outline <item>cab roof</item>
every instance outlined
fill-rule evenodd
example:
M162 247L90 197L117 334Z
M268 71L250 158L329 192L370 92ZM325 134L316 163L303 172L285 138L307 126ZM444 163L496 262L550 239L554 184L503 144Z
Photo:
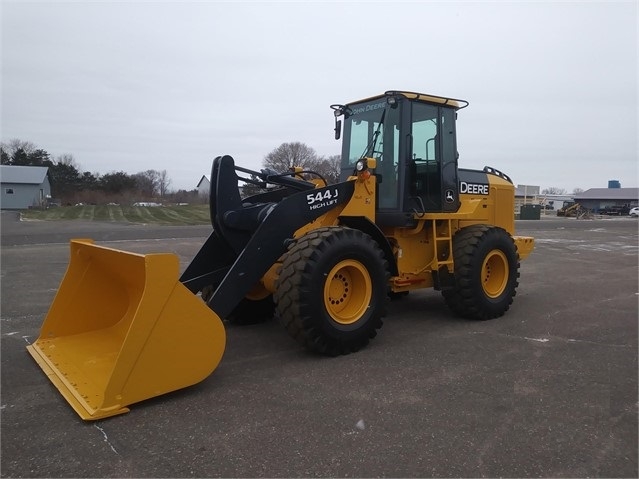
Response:
M399 96L410 100L414 100L437 105L443 105L450 106L457 110L467 107L470 103L466 100L456 99L434 95L398 90L390 90L382 94L347 103L350 104L359 103L387 97L395 97Z

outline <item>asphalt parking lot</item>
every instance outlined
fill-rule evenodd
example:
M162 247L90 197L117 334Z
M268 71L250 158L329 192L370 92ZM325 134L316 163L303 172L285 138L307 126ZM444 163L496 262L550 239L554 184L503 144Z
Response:
M536 250L521 265L520 287L510 311L502 318L482 323L453 318L437 291L422 291L390 304L387 319L377 338L363 352L327 359L302 351L277 323L227 327L227 349L219 369L197 386L134 405L127 414L95 422L83 422L55 389L24 348L35 339L67 265L70 237L91 237L108 246L135 252L175 252L184 269L203 241L208 227L160 227L71 222L18 222L14 213L1 213L1 477L637 477L638 337L638 220L629 218L584 220L557 218L517 222L518 233L536 237Z

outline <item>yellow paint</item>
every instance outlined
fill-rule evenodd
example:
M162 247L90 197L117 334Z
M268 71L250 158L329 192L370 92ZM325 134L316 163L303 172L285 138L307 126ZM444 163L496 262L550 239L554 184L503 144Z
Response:
M93 420L127 412L128 405L197 383L209 376L221 360L225 345L225 332L220 318L178 281L179 259L174 254L158 254L140 255L94 245L91 240L72 240L70 262L64 278L42 326L39 338L27 349L68 402L84 420Z
M508 260L505 254L500 250L491 250L486 256L482 265L480 280L484 291L487 296L491 298L497 298L505 291L509 277L509 269Z
M338 262L327 275L324 287L324 303L327 311L334 321L346 325L355 323L367 312L372 296L372 283L369 272L363 264L351 259Z

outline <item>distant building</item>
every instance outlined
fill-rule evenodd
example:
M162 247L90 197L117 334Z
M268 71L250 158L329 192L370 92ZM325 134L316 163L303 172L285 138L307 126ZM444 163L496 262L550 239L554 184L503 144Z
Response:
M47 167L29 166L20 166L0 165L0 209L27 209L31 207L41 207L46 203L47 199L51 197L51 189Z
M543 194L538 197L539 205L540 203L545 210L558 210L562 208L564 204L568 202L572 203L574 200L574 195L563 195L547 194Z
M540 187L531 185L518 185L515 189L515 203L514 212L516 216L520 214L520 210L522 205L527 204L539 204L538 196L539 196Z
M631 208L639 205L639 188L625 188L612 187L608 188L592 188L585 191L574 196L575 201L585 208L597 212L606 208L615 207L627 207Z
M515 213L516 217L519 217L522 205L540 205L541 207L542 214L546 214L547 212L554 211L561 209L565 203L574 201L574 195L560 194L550 194L540 193L540 187L533 185L518 185L515 189Z
M517 185L515 193L516 196L521 195L521 196L532 197L540 195L540 187L535 185Z
M515 213L516 217L520 214L521 206L525 204L541 205L543 211L550 210L557 210L563 207L564 203L575 201L585 208L590 210L596 213L607 208L620 207L632 208L639 204L639 188L621 188L619 182L615 180L610 180L608 188L593 188L577 194L565 195L561 195L541 194L539 186L525 185L517 185L515 192Z
M204 175L203 175L196 187L198 191L198 195L200 196L207 197L209 196L210 188L210 182L208 178Z

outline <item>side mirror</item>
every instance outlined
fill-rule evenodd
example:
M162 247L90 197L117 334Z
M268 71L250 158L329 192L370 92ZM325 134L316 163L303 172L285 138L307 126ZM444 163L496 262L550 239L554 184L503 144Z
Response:
M335 133L335 139L338 140L340 139L341 135L341 131L342 121L337 119L336 118L334 131Z

